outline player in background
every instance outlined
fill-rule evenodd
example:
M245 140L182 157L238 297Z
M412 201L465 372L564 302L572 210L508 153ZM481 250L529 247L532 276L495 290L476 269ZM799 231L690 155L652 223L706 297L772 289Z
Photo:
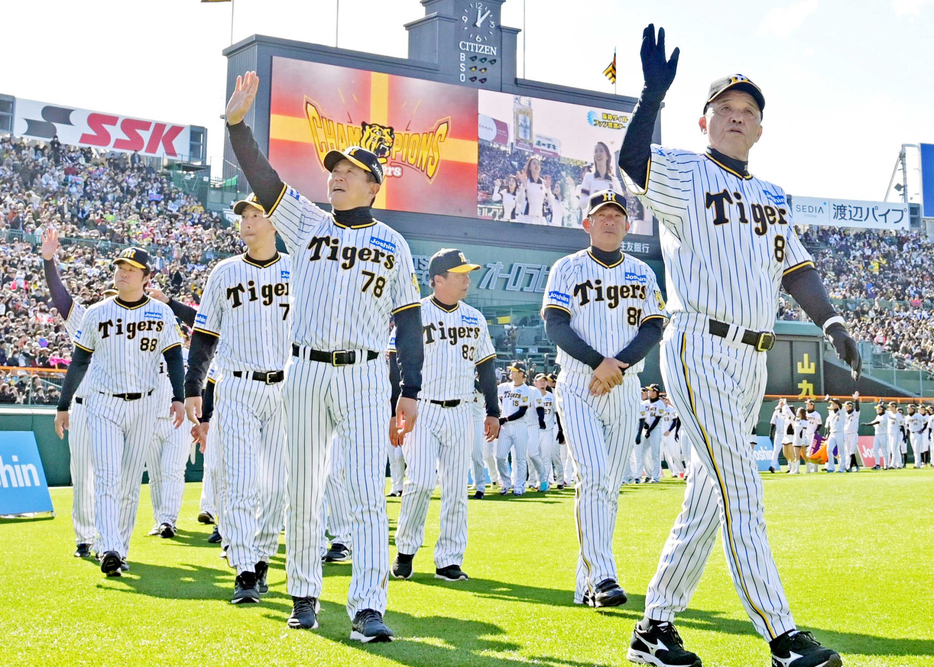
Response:
M618 606L628 599L619 581L612 545L616 524L620 488L627 473L637 424L640 386L638 373L644 368L644 357L661 338L664 304L653 272L645 263L621 252L621 244L629 229L625 197L607 189L591 195L588 214L582 223L591 240L590 247L559 259L551 269L542 306L547 335L558 347L557 362L561 368L556 387L556 402L578 479L575 509L579 546L574 603L598 607Z
M820 413L816 409L816 405L813 399L807 399L805 404L808 426L804 436L805 443L803 452L806 462L806 473L818 472L818 465L806 460L807 451L810 447L823 424L823 419ZM828 452L828 462L830 457Z
M529 409L526 413L526 423L528 430L527 453L528 489L537 492L546 492L549 487L549 480L545 464L545 456L541 449L540 438L540 433L542 429L543 415L538 414L537 403L539 394L533 383L527 386L530 393L532 402Z
M874 419L867 425L873 427L874 431L873 448L873 456L875 460L875 464L872 470L878 470L887 467L888 447L886 430L888 419L885 412L885 407L883 403L879 402L875 406L876 413Z
M635 627L628 656L631 661L657 665L700 663L699 657L685 650L673 624L674 616L687 607L720 530L735 589L758 633L769 643L774 663L787 667L840 667L841 657L796 628L765 533L762 480L747 437L758 419L767 380L767 354L774 342L773 329L780 288L784 288L824 332L857 380L861 366L857 345L834 310L812 260L795 234L791 209L781 187L754 177L748 170L749 152L762 135L763 92L744 75L732 75L712 82L697 126L710 140L704 154L652 145L651 141L661 103L675 76L679 51L667 60L661 29L656 43L654 25L643 32L642 60L645 85L621 146L619 164L632 182L631 189L659 220L660 240L666 271L671 319L661 350L661 374L693 446L691 473L682 510L664 548L656 574L647 591L644 618Z
M787 430L786 424L794 418L794 414L784 398L780 398L775 407L770 422L770 437L773 443L773 448L772 457L769 470L770 473L780 472L779 455L782 451L783 445ZM790 461L786 454L786 460Z
M73 556L81 558L91 557L96 535L94 508L94 476L84 403L84 393L79 386L71 413L68 443L70 456L70 474L73 490L72 522L75 534L76 547ZM53 304L63 319L66 331L73 342L87 307L74 301L63 284L55 263L55 254L60 247L57 232L53 227L46 227L41 234L40 254L43 260L44 274ZM117 290L104 290L103 298L114 296Z
M409 246L401 234L373 218L371 208L383 183L383 166L374 154L356 145L324 155L331 212L325 212L282 181L259 148L245 119L259 88L259 77L250 72L239 78L226 110L228 137L241 168L293 258L291 355L283 388L289 458L286 564L289 592L293 599L290 628L316 628L322 582L319 527L329 455L340 457L349 479L354 554L347 612L352 621L351 639L365 643L391 641L394 632L384 623L389 572L389 530L385 496L386 428L403 436L415 425L423 355L419 286ZM402 387L391 424L389 405L391 390L384 359L390 318L394 319Z
M923 468L924 464L922 455L924 451L923 443L927 420L925 416L920 414L916 405L912 404L908 406L908 413L905 419L905 427L908 432L913 456L915 469Z
M924 461L929 467L932 465L931 458L931 453L934 448L934 405L926 405L927 423L927 449L925 453Z
M527 476L527 461L528 431L526 414L532 408L533 390L525 384L527 372L524 362L517 361L508 367L511 381L500 384L497 389L498 400L501 416L499 417L500 429L498 434L496 458L498 474L500 482L500 495L508 495L511 490L515 496L524 495ZM510 472L509 461L510 450L512 453L512 468Z
M488 474L486 459L492 455L492 439L488 439L485 434L486 400L479 386L479 380L475 379L474 393L470 405L472 416L472 428L471 472L475 488L472 498L477 500L484 499ZM490 480L494 479L495 467L489 474Z
M435 578L451 582L466 580L468 576L461 568L467 545L468 525L467 485L472 449L472 405L475 377L489 405L485 422L485 437L493 439L499 431L499 415L494 398L496 394L495 352L485 318L480 311L463 302L470 285L470 273L481 267L467 261L463 253L455 249L443 248L431 256L428 271L433 294L422 299L421 309L424 337L423 385L419 398L419 419L413 431L401 442L395 441L393 445L402 447L408 471L395 537L397 554L390 571L395 578L410 579L413 572L413 560L424 541L425 524L431 496L438 481L441 490L440 534L434 550Z
M136 518L142 474L157 415L166 409L165 405L155 403L152 396L159 383L158 365L164 360L172 387L170 407L176 429L185 418L182 405L184 370L180 339L174 315L168 307L147 297L144 290L151 273L148 254L140 248L127 248L114 261L114 284L119 294L96 304L86 311L76 336L72 360L65 378L55 420L56 431L61 439L69 425L69 408L78 388L86 376L87 382L83 388L94 472L95 516L102 573L108 576L119 576L126 565L130 539Z
M559 490L564 488L563 479L564 472L562 467L556 439L557 435L556 414L554 394L548 391L547 377L543 372L535 376L533 383L539 394L535 399L533 405L535 409L539 430L538 434L539 442L539 449L544 468L545 491L549 487L553 478Z
M241 216L239 233L247 248L246 253L223 260L214 267L205 285L195 324L186 379L186 409L190 422L197 424L201 415L203 383L214 356L223 379L215 384L218 440L221 448L226 494L225 517L228 561L237 572L231 603L256 603L265 590L270 559L278 551L278 538L285 506L286 450L281 388L288 358L291 258L276 251L275 228L254 196L234 204L234 213Z
M684 478L685 461L682 457L682 451L679 439L681 423L676 410L665 393L659 395L665 406L662 413L662 420L659 426L661 430L661 455L666 462L670 473L673 478Z
M844 402L844 424L843 428L844 434L844 464L845 472L851 472L854 468L857 473L859 470L858 455L858 437L860 405L858 392L854 392L852 400Z
M630 458L628 475L624 480L624 485L634 483L638 485L641 481L643 466L642 445L648 412L649 401L648 396L649 387L641 387L641 395L638 413L638 422L634 444Z
M827 461L825 469L828 473L839 472L845 472L845 449L843 431L844 425L841 411L841 403L838 399L827 396L824 400L828 402L828 416L825 424ZM835 469L834 458L834 451L839 462Z
M904 467L901 451L901 445L903 437L904 417L900 412L895 402L889 402L887 416L888 417L887 432L889 454L888 469L896 469Z
M664 414L665 405L660 396L660 390L658 384L653 384L648 387L645 423L645 428L643 433L640 454L637 458L637 463L641 465L645 474L644 483L657 483L661 476L661 465L660 458L662 432L659 427Z

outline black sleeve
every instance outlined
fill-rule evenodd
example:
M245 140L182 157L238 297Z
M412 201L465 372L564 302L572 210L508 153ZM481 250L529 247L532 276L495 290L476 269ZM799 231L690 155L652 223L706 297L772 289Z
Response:
M216 382L210 378L206 383L202 396L202 415L199 419L199 423L208 423L213 415L214 408L215 390Z
M818 272L814 266L807 266L785 275L782 281L782 286L795 300L803 309L813 322L822 327L827 320L836 315L834 308L830 301Z
M512 415L507 418L500 417L500 423L516 421L520 419L524 418L528 408L528 406L522 406Z
M390 399L392 416L396 416L396 407L401 391L401 378L397 359L396 352L390 352L388 361L389 367L389 376L391 387L391 395Z
M172 402L184 402L185 390L185 368L181 345L176 345L164 351L163 356L166 362L166 366L173 393Z
M635 108L625 135L619 154L619 165L622 171L626 173L635 184L644 189L647 185L649 163L651 155L651 143L656 118L660 109L664 93L660 95L644 89L638 103Z
M859 413L860 411L860 403L857 399L854 404L854 408L855 412Z
M774 440L775 439L776 429L776 425L771 423L770 427L770 431L769 436L770 440Z
M639 421L636 437L635 443L640 445L643 435L645 426L645 422L644 418L640 418Z
M560 444L564 444L564 435L562 423L560 417L556 411L557 435L557 439Z
M536 410L538 417L539 429L546 429L545 418L545 411L544 407L537 407Z
M91 360L93 353L82 348L75 346L71 361L63 383L57 409L60 411L65 411L69 410L74 395L84 377Z
M641 324L635 337L625 348L616 355L616 359L631 366L644 359L651 349L660 342L663 332L663 318L654 317L645 321Z
M421 374L424 356L423 336L421 312L420 305L397 312L394 316L396 331L396 347L401 379L401 397L416 399L421 387Z
M184 394L186 398L201 396L205 378L219 341L218 337L199 330L192 331L189 352L188 367L184 382Z
M497 386L494 363L494 358L490 358L480 364L476 367L478 375L478 381L480 390L484 395L486 403L486 412L487 416L499 418L500 414L498 401Z
M645 435L648 437L660 422L660 417L656 417L654 421L651 425L652 426L647 427Z
M48 286L53 304L61 315L63 319L67 320L73 306L73 301L62 282L54 260L43 260L45 278Z
M570 326L570 315L565 311L553 307L544 309L545 330L547 337L556 345L572 357L594 369L598 367L605 357L588 345Z
M260 203L266 211L272 210L277 202L285 185L260 149L253 136L250 127L243 121L235 125L226 125L232 148L252 190Z
M680 432L681 422L680 418L675 418L677 419L673 420L671 429L673 430L676 438Z
M193 308L174 299L170 298L168 304L167 304L178 319L190 327L193 327L195 319L197 313L197 309Z

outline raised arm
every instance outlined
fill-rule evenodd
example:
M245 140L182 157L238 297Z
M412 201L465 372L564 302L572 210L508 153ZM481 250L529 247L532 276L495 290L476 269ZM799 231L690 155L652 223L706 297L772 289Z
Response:
M41 237L40 253L43 259L43 265L45 277L51 296L53 304L64 320L68 319L73 303L73 299L68 293L62 281L55 264L55 253L60 246L56 229L49 227L44 230Z

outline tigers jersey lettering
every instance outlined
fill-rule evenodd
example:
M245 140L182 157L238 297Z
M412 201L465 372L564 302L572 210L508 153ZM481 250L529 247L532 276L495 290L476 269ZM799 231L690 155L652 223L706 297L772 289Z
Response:
M337 223L332 216L313 204L294 189L285 185L280 200L270 214L270 218L284 241L292 258L294 273L291 280L293 302L310 306L297 309L292 321L292 341L319 350L385 350L388 336L386 325L393 313L419 304L420 294L410 249L401 235L383 223L376 221L364 226L348 227Z
M754 177L744 178L722 166L706 155L652 145L648 177L645 191L629 182L630 189L660 220L660 241L666 268L669 313L699 313L724 322L759 331L772 331L780 284L784 274L813 263L811 256L800 242L793 228L793 218L783 188Z
M145 393L157 387L160 381L158 372L164 350L182 344L174 315L167 305L148 298L139 306L127 308L111 297L88 308L75 338L75 345L95 354L81 386L83 392L99 392L107 394L132 393Z
M476 309L461 301L450 310L445 309L432 296L421 299L421 314L423 327L424 359L422 371L422 386L418 397L425 400L471 400L474 393L476 365L496 356L485 317ZM390 337L389 352L395 352L395 328Z
M663 301L653 272L644 262L624 254L621 261L612 267L602 264L586 249L559 259L551 269L543 302L543 309L557 308L571 314L571 327L587 344L606 357L613 357L626 347L635 337L642 322L654 318L662 318ZM558 348L557 362L564 371L591 374L592 369ZM640 361L626 372L638 373L644 368L644 361Z
M284 369L290 354L290 341L291 307L290 299L291 259L290 255L278 255L276 259L265 265L256 264L244 254L221 261L214 269L207 282L195 322L194 330L220 337L215 361L219 369L226 371L240 370L267 371Z
M499 399L502 417L507 418L518 412L520 408L525 407L532 409L532 396L529 385L523 385L517 386L510 382L499 384L497 392ZM526 429L526 424L522 424L523 420L521 419L517 422L523 425L521 426Z

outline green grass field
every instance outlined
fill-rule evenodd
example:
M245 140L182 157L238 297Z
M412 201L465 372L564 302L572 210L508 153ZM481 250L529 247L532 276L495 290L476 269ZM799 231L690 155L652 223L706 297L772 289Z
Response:
M628 605L605 612L571 605L576 547L572 491L470 502L470 542L464 566L472 580L453 585L434 579L431 549L420 552L412 581L390 580L387 621L397 634L397 642L366 647L349 640L350 622L344 610L351 565L326 565L319 631L290 631L284 625L292 604L285 587L284 545L269 571L270 591L260 605L229 605L234 573L205 540L211 529L195 522L200 485L187 485L179 535L171 540L145 536L151 526L148 487L143 488L140 516L130 553L131 572L119 579L105 579L94 562L72 558L71 489L52 489L56 519L0 521L0 536L9 556L0 571L0 665L386 665L495 667L533 664L560 667L623 665L632 626L643 615L644 593L683 497L683 484L667 480L660 484L623 489L615 547L622 584L631 596ZM934 664L934 518L934 470L907 470L839 475L765 475L766 511L770 539L797 624L842 653L846 666L929 666ZM767 644L754 633L729 579L722 549L715 549L690 609L677 622L687 647L701 655L705 666L769 665ZM438 504L429 513L428 545L437 537ZM391 529L399 510L399 499L389 499Z

